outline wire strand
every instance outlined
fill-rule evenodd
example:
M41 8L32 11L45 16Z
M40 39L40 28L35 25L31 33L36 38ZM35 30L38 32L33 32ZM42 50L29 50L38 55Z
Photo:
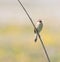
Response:
M41 37L38 32L31 18L22 4L20 0L18 0L18 1L27 15L31 22L33 26L36 31L40 41L41 41L42 46L46 55L48 62L50 62L50 59L47 52L42 40Z

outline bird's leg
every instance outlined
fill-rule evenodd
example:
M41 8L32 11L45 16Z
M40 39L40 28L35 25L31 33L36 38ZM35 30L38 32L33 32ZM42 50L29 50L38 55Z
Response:
M35 32L35 38L34 40L36 43L37 39L37 34Z

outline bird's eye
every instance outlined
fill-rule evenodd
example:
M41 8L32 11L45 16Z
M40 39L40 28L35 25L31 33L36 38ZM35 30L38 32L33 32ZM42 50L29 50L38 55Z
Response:
M42 22L41 20L40 23Z

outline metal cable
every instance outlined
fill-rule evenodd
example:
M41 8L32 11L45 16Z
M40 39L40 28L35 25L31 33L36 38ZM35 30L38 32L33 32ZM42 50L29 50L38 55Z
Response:
M42 40L41 37L38 32L31 18L22 4L20 0L18 0L18 1L22 7L23 9L26 13L31 22L33 26L36 31L40 41L41 41L42 46L46 55L48 62L50 62L50 59L47 52Z

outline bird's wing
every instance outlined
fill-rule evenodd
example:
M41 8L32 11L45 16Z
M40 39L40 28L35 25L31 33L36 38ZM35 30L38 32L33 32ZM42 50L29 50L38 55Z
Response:
M36 28L34 28L34 33L36 33L36 29L38 29L39 25L39 21L36 25Z

